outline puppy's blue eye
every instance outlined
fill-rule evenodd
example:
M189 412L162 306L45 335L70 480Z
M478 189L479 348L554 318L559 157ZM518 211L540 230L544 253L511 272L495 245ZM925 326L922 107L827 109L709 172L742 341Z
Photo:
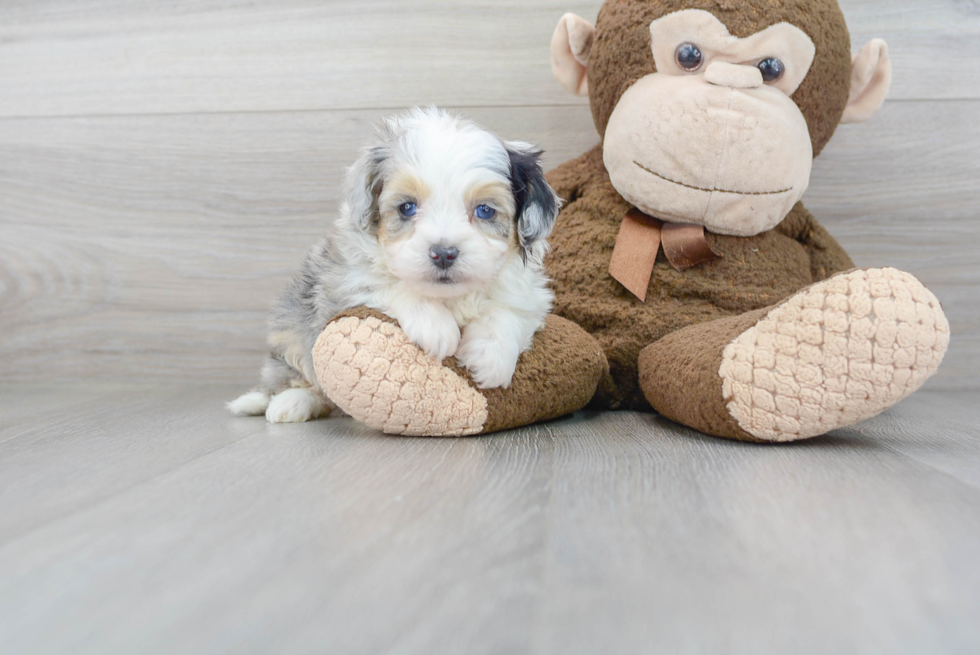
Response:
M403 218L410 218L414 216L417 211L417 207L416 203L412 202L406 202L399 206L398 210L400 214Z
M484 220L488 220L493 218L497 214L496 210L491 207L487 205L481 205L475 208L475 216L480 219Z

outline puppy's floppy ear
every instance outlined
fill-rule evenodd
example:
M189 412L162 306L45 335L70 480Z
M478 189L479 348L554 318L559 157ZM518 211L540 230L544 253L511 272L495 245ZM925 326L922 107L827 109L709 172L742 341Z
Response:
M529 144L521 142L504 142L510 161L510 176L513 196L515 200L516 219L520 246L525 257L532 244L547 237L553 228L560 205L560 200L545 179L540 160L542 151Z
M380 215L378 201L383 185L381 168L388 156L387 147L376 145L365 149L355 163L348 169L346 181L348 202L351 219L355 226L364 231L376 232Z

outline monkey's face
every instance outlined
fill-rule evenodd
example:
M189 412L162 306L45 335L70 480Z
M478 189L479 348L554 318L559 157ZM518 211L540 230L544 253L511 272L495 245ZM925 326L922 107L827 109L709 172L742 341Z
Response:
M553 36L551 51L555 78L571 93L589 97L595 124L603 138L604 161L617 192L645 212L676 222L703 224L716 233L749 236L774 227L792 208L807 187L813 158L827 143L839 123L867 121L883 103L892 77L887 47L879 38L868 43L852 58L849 33L836 0L604 0L596 27L575 14L564 14Z
M648 214L677 222L703 225L715 233L742 236L756 235L777 225L800 199L808 186L813 157L810 132L804 116L791 96L805 79L813 61L816 47L804 31L788 23L777 24L741 40L731 35L725 25L710 12L691 9L669 14L649 24L656 72L641 78L625 91L610 116L603 140L604 161L614 187L625 199Z

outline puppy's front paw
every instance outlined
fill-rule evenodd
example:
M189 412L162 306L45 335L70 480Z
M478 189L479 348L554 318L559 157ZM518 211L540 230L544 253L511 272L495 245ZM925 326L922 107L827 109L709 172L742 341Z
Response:
M399 320L400 326L410 340L429 355L439 361L456 353L461 337L460 329L450 314L447 311L445 316L432 313L415 314Z
M307 389L294 388L285 390L272 398L265 413L267 420L271 423L295 423L304 422L321 415L325 409L325 404L312 392Z
M456 354L457 361L468 370L478 387L487 389L501 387L506 388L510 385L516 366L519 354L516 348L503 345L499 340L488 338L472 338L463 340Z

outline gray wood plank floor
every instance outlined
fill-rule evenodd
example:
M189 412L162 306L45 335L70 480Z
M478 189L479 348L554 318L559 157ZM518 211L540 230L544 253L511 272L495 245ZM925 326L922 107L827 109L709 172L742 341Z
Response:
M980 414L974 394L920 393L877 419L812 441L787 446L763 447L707 438L649 414L584 414L496 436L446 440L385 437L346 418L283 426L226 415L221 404L236 388L87 386L0 388L0 651L7 653L627 653L650 652L799 653L976 653L980 645Z

